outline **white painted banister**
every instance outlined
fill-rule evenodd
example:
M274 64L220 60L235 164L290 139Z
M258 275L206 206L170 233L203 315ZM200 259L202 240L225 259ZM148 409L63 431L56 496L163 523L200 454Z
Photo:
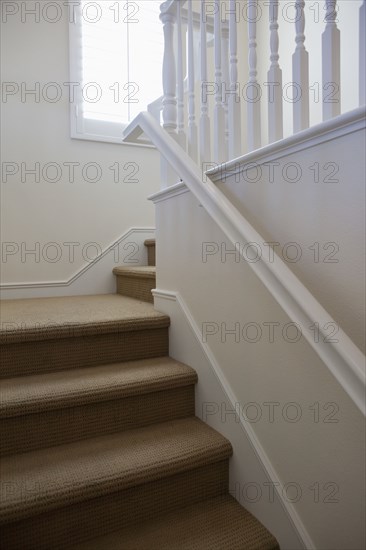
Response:
M293 55L293 85L294 89L293 108L293 122L294 134L309 127L309 57L305 47L305 10L305 0L296 0L296 16L295 21L296 35L295 39L296 43L295 53Z
M337 334L337 341L331 342L327 339L327 333L320 328L321 338L315 339L308 327L318 323L318 327L324 327L330 322L334 322L332 318L280 257L276 258L276 262L272 262L270 257L262 254L257 262L247 263L292 321L299 324L307 341L363 414L366 415L365 404L365 357L348 336L340 328ZM201 169L181 148L177 142L161 127L150 113L142 112L135 119L124 131L123 142L135 142L142 133L146 134L180 177L199 202L232 243L258 243L266 241L251 225L209 178L203 182ZM247 253L241 251L246 247L239 247L245 261ZM311 133L312 129L304 131Z
M241 146L241 116L240 93L240 88L238 74L238 55L237 32L237 21L236 0L230 0L229 11L229 28L230 62L230 92L228 103L229 153L229 158L232 159L237 157L242 153Z
M260 88L257 79L257 44L256 40L257 26L257 20L259 19L258 0L248 0L248 21L249 51L248 59L249 65L249 81L246 90L246 99L248 107L247 111L248 139L248 152L257 149L261 146L261 116L260 93Z
M214 19L214 49L215 71L215 99L214 122L214 158L215 162L223 162L225 154L224 139L225 141L225 114L222 102L222 59L221 40L222 36L221 31L221 0L214 0L214 6L215 10Z
M317 110L310 108L310 90L316 95L316 83L309 87L311 61L306 44L306 28L305 13L306 7L315 13L310 1L300 0L284 3L280 0L246 0L242 2L237 0L168 0L160 6L165 40L163 70L163 91L162 112L163 126L181 145L196 162L210 162L221 163L260 148L266 143L267 135L262 135L261 121L266 113L268 126L268 142L273 143L284 138L284 112L285 100L293 104L292 120L286 126L286 132L292 125L294 134L309 128L311 116L318 116ZM339 15L337 0L321 0L326 22L322 37L321 61L322 81L321 85L323 122L341 114L340 33L337 23ZM359 0L359 50L356 55L359 66L359 105L366 103L365 63L366 39L365 23L366 17L366 0ZM294 22L295 47L292 57L289 51L289 59L292 64L292 80L284 88L282 69L288 71L285 54L279 59L282 26L286 41L285 24ZM266 82L260 84L258 75L266 71L268 61L262 54L269 45L270 61ZM242 150L242 137L247 134L246 150ZM247 117L243 116L241 105L246 103ZM257 35L260 36L261 44L257 49ZM248 76L242 76L248 65ZM313 35L310 25L309 36Z
M323 120L327 120L339 115L341 111L340 67L340 31L337 26L337 17L338 13L337 4L337 0L325 0L326 16L325 15L326 26L322 36L322 67L323 89Z
M211 135L208 100L207 89L208 82L207 61L207 24L204 4L205 0L201 0L200 25L200 43L201 59L200 57L201 65L201 105L200 128L200 156L201 166L202 164L211 160Z
M198 158L198 145L197 128L195 118L195 76L194 53L193 22L192 0L188 0L188 152L191 158L197 162Z
M364 0L360 8L359 19L359 37L360 35L359 44L359 103L362 107L366 102L366 0Z
M279 30L278 18L279 0L270 0L269 5L270 35L270 46L271 54L270 58L271 64L268 73L268 116L269 142L271 143L283 138L283 110L282 87L282 71L279 64Z
M181 3L179 2L177 6L177 92L178 114L178 140L182 148L186 150L185 118L184 91L184 79L183 48L183 38L182 27L183 25L181 13Z

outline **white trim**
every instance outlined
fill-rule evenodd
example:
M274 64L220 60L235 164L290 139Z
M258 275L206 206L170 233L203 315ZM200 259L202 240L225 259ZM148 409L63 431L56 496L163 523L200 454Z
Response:
M143 147L147 148L156 149L152 143L148 141L145 142L141 140L140 143L133 143L127 144L123 142L123 138L114 136L108 135L108 129L102 133L98 134L86 133L87 132L81 133L77 131L78 123L77 116L72 114L73 109L71 109L71 128L70 133L71 139L76 139L80 140L93 141L104 143L113 143L121 145L128 145L136 147ZM103 123L102 121L94 121L96 122L100 122L101 125L109 126L113 124L107 122Z
M183 181L182 181L154 194L148 197L148 200L151 200L155 204L169 199L182 194L189 192L189 190Z
M107 143L113 143L121 145L127 145L123 141L122 134L128 123L123 124L109 121L84 119L82 112L83 106L80 87L82 79L80 55L75 55L75 52L81 52L81 25L80 4L74 8L74 22L70 17L69 24L69 67L70 83L79 83L75 93L74 101L70 103L70 138L74 139ZM131 143L128 145L151 148L156 148L149 140L141 140L140 143Z
M335 139L361 130L366 127L366 105L324 122L286 138L268 145L206 171L206 174L214 183L242 172L244 166L253 163L261 164L273 161L281 158Z
M315 550L315 545L300 518L294 506L288 499L284 500L284 493L282 490L282 483L273 467L269 458L259 441L250 423L244 422L242 416L237 414L238 422L248 439L269 481L273 483L279 500L290 521L303 545L306 550ZM215 375L232 407L233 412L236 410L235 404L240 402L231 388L218 361L208 345L202 341L200 330L187 305L179 292L168 291L160 289L152 289L153 297L177 302L183 313L198 343L202 349L210 364Z
M365 356L343 330L339 329L337 343L327 343L325 333L321 330L322 336L317 343L308 329L314 322L324 327L326 322L332 321L332 317L296 276L280 257L274 264L263 256L258 262L248 264L292 321L297 322L302 329L305 338L362 413L366 417L366 405L365 401L366 379ZM218 226L232 243L254 243L263 241L261 236L209 178L204 184L200 169L175 141L157 122L149 113L143 112L126 128L123 139L128 142L130 134L135 139L144 132L148 135L161 153ZM358 119L365 108L356 111ZM170 190L168 189L160 194L160 198ZM329 129L329 122L321 126ZM339 121L344 121L345 117L339 117ZM306 130L303 134L308 135Z
M97 257L92 261L82 267L72 275L69 279L61 281L24 282L22 283L8 283L0 284L0 290L10 290L31 289L46 288L69 287L89 270L99 262L112 250L127 238L136 233L140 233L155 234L155 228L130 228L116 240L106 247L100 256Z

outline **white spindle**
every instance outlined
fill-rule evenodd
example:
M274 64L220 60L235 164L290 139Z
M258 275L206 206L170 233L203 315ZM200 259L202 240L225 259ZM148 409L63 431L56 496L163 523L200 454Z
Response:
M247 88L246 99L248 103L248 151L255 150L261 146L261 124L260 101L260 88L257 81L257 45L256 38L258 11L258 0L248 0L248 23L249 45L249 80Z
M184 101L184 83L183 60L183 51L182 28L181 5L178 1L177 8L177 80L177 93L178 115L178 140L183 149L186 150L186 137L184 128L185 124Z
M295 21L296 37L295 36L296 48L292 58L293 70L293 88L294 92L293 103L293 122L294 134L309 127L309 57L305 47L305 10L305 0L296 0L296 17Z
M363 0L363 4L360 8L360 14L359 33L360 37L359 60L359 95L360 105L364 105L366 102L366 0Z
M197 128L195 118L195 78L194 55L193 19L192 4L192 0L188 0L188 153L193 160L197 162L198 158Z
M229 67L229 31L228 27L222 24L222 40L221 44L222 56L222 97L224 113L225 121L225 140L224 144L225 150L225 154L224 159L228 161L228 139L229 135L228 116L228 96L227 92L229 89L230 80Z
M161 13L160 18L163 24L164 38L163 75L163 95L162 108L163 128L176 140L178 139L177 128L177 112L175 55L174 44L174 28L176 19L175 12L170 10L172 4L168 1L162 4L160 8ZM162 188L176 183L179 179L179 177L174 171L168 161L161 155L161 178Z
M176 89L176 74L174 50L174 30L175 18L174 14L164 11L169 3L170 2L164 2L161 7L161 13L160 18L163 24L164 36L163 78L163 127L171 134L176 133L177 125L177 112Z
M211 144L209 110L207 90L208 77L207 70L207 36L206 13L204 8L205 0L202 0L201 5L200 39L201 63L201 106L200 129L200 159L202 164L211 160Z
M268 113L269 135L269 142L271 143L283 138L283 111L282 88L282 71L279 64L279 33L278 16L279 0L270 0L269 8L270 30L270 46L271 54L270 58L271 64L268 73Z
M222 103L222 88L221 41L221 12L220 10L221 0L214 0L215 6L214 24L215 74L215 99L214 122L214 161L219 163L225 161L225 114Z
M238 73L237 39L236 0L230 0L229 27L230 55L230 88L228 122L229 130L229 160L239 157L242 152L241 149L241 114L240 95Z
M341 110L340 70L340 32L337 26L337 0L325 0L326 10L326 17L325 15L326 26L322 36L322 66L323 88L323 120L328 120L340 114Z

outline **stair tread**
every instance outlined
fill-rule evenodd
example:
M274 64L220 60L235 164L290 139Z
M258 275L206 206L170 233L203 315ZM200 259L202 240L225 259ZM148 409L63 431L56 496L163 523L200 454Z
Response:
M144 394L196 383L197 379L197 374L192 368L176 361L168 356L149 359L111 364L96 367L76 369L43 374L4 379L0 384L0 418L6 418L75 406Z
M116 275L126 276L140 278L147 278L156 279L156 266L141 266L129 267L121 266L113 268L113 273Z
M54 509L100 496L218 461L227 459L232 453L231 444L224 437L195 417L181 419L80 441L73 443L6 457L1 460L2 492L0 515L1 523L14 521Z
M160 328L169 326L169 317L155 310L152 304L117 294L106 294L104 295L70 296L66 297L5 300L1 302L0 343L7 343L92 335L113 332L140 330L151 328Z
M156 520L151 520L141 524L120 530L84 543L72 546L70 550L100 550L106 548L110 550L149 550L153 549L166 550L280 550L277 541L257 519L237 503L235 499L229 495L222 495L172 512Z

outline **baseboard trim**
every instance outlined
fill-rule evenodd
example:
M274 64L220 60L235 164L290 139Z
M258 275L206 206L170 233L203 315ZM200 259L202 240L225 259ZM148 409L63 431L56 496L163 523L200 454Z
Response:
M250 424L244 422L242 418L238 414L238 423L245 435L248 439L269 482L273 483L279 501L305 550L315 550L315 545L291 502L286 501L283 496L281 480L274 469L268 456L264 450ZM156 288L152 291L154 298L176 302L180 308L198 343L208 360L213 372L232 407L232 410L236 411L235 404L239 401L232 390L217 360L207 344L202 341L199 328L182 296L179 292L165 290Z

